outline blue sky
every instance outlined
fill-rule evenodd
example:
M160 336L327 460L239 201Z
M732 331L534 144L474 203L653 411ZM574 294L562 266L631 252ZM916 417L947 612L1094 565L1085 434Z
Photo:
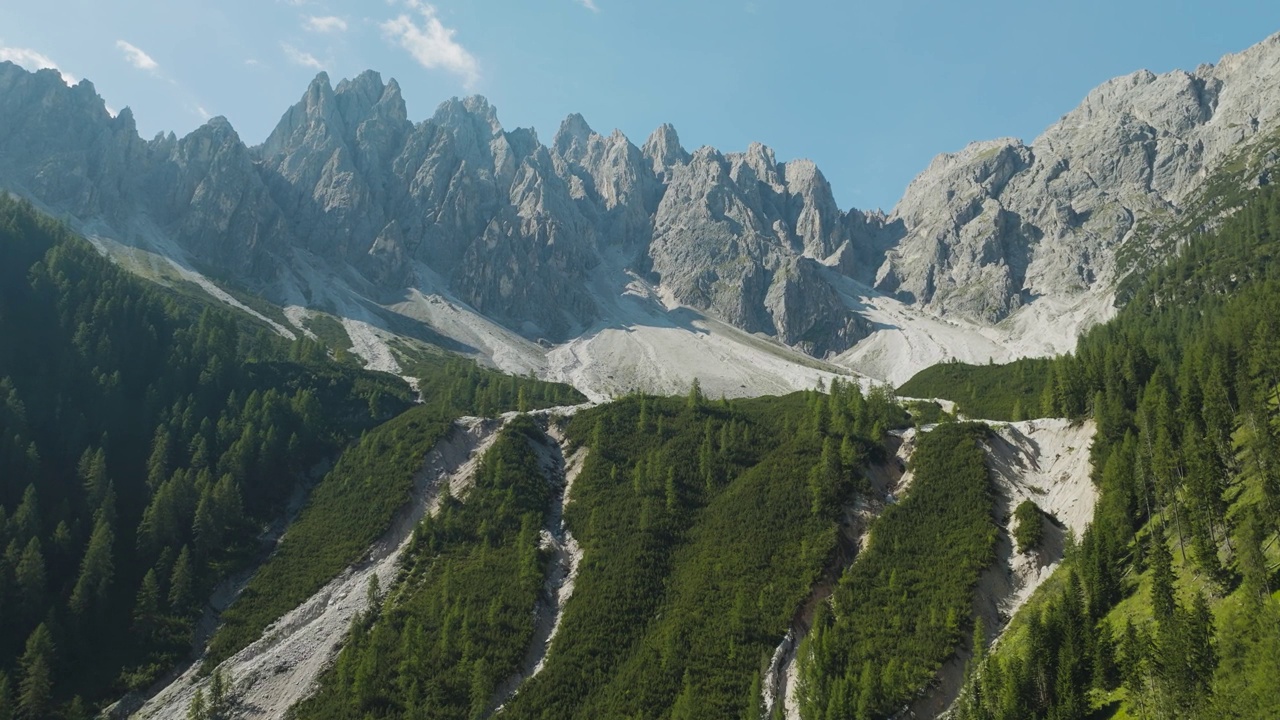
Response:
M31 66L54 64L68 77L91 79L112 109L131 106L144 137L162 131L189 132L211 115L225 115L251 145L262 141L320 68L337 80L370 68L401 81L412 120L428 118L440 101L456 95L484 94L496 105L505 127L532 126L548 142L567 113L581 112L600 133L620 128L638 145L662 122L672 122L689 150L707 144L734 151L758 140L774 147L780 159L811 157L823 169L843 206L890 209L908 183L937 153L956 150L972 140L1014 135L1028 140L1077 104L1090 88L1111 77L1144 68L1160 72L1211 62L1280 31L1280 4L1272 0L1077 0L1065 3L1004 1L606 0L222 0L45 0L0 4L0 57Z

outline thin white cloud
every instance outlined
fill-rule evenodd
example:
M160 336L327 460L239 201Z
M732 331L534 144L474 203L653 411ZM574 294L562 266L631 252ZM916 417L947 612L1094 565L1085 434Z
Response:
M304 21L303 26L305 30L318 33L330 33L345 32L349 29L347 21L340 17L334 16L309 16Z
M159 68L159 64L148 54L136 46L124 40L117 40L116 47L122 51L127 62L138 69L150 72L156 72Z
M593 12L600 12L599 7L596 5L595 0L575 0L581 5L585 8Z
M468 89L474 88L480 78L479 62L470 52L454 39L455 29L445 27L438 18L435 7L420 0L404 0L404 5L421 16L421 25L409 12L380 24L385 37L410 53L419 64L430 70L441 69L459 76Z
M281 47L287 58L295 64L319 70L324 68L323 63L314 56L287 43L282 43Z
M44 68L49 68L59 72L64 82L70 86L76 84L77 78L65 72L50 58L32 49L0 46L0 62L8 61L32 71Z

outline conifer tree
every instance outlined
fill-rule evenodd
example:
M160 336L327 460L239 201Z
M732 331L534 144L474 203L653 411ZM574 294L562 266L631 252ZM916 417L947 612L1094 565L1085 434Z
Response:
M158 579L154 569L149 569L144 577L136 598L133 613L134 631L144 638L151 638L155 632L158 619L161 611L160 604L160 593Z
M13 695L9 677L6 673L0 671L0 720L14 720L15 714Z
M1272 590L1269 566L1263 549L1266 533L1260 511L1255 507L1245 515L1244 522L1240 529L1239 551L1237 557L1237 564L1244 580L1244 586L1249 590L1251 597L1257 600L1270 596Z
M169 604L175 614L183 615L190 611L194 598L194 569L192 565L191 554L188 546L183 546L174 565L170 581Z
M221 521L216 512L212 488L206 488L202 495L197 507L194 520L192 533L195 541L195 550L198 557L206 558L221 545L223 528Z
M702 392L700 382L696 377L691 384L687 397L686 405L688 409L693 410L701 408L704 403L705 399Z
M209 720L209 715L204 693L203 688L197 688L188 709L187 716L187 720Z
M95 449L90 448L85 450L78 464L78 475L85 489L86 499L90 506L99 506L107 489L105 454L101 448Z
M51 711L54 682L53 666L55 659L55 650L51 634L45 623L41 623L27 640L25 651L20 662L22 677L17 704L19 717L23 720L45 720Z
M79 575L71 597L71 607L76 613L83 614L106 599L114 576L114 567L112 555L112 546L114 542L114 533L105 518L98 522L91 537L86 553L82 561Z
M10 532L13 537L23 543L41 535L41 528L39 504L37 491L34 484L29 484L23 494L23 498L10 520Z
M1174 576L1172 566L1172 558L1161 526L1157 526L1150 538L1151 549L1149 555L1152 568L1152 605L1154 617L1161 622L1168 622L1173 618L1176 608L1174 589Z
M47 580L45 563L40 542L36 537L32 537L27 544L15 569L15 582L20 595L19 602L27 618L38 617L44 606Z
M167 427L163 426L158 427L153 438L151 454L147 466L147 485L153 492L170 477L172 471L171 462L171 438Z

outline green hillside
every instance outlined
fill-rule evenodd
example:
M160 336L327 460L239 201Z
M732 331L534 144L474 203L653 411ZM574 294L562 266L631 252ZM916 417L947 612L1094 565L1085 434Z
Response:
M90 245L22 203L0 199L0 429L0 718L76 717L131 690L144 688L190 654L195 623L212 588L225 576L260 562L272 548L262 531L281 517L292 493L320 481L281 545L230 609L213 643L213 655L231 653L349 564L387 527L429 449L457 415L582 402L585 398L566 386L500 375L465 360L442 360L420 367L424 404L413 407L411 390L401 378L354 369L331 359L331 350L308 339L290 343L246 315L137 279L98 255Z
M1049 410L1054 415L1089 413L1098 421L1098 435L1093 450L1095 480L1102 494L1093 522L1054 582L1022 613L1010 640L972 668L960 718L1176 717L1181 718L1272 718L1280 714L1280 626L1277 622L1276 534L1280 503L1280 419L1278 412L1280 349L1280 193L1264 187L1216 231L1197 237L1179 258L1155 271L1114 321L1085 334L1075 354L1054 362Z
M0 705L16 706L20 717L48 717L56 707L82 707L150 682L189 651L193 624L211 587L224 575L255 560L261 551L256 537L313 469L368 428L410 407L410 393L399 379L296 358L305 352L243 317L170 295L116 268L85 243L23 205L0 198L0 404L0 667L12 694L0 693Z

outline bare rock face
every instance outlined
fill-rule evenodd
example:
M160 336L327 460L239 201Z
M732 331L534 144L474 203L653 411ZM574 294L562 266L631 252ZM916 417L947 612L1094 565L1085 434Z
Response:
M910 186L888 221L901 223L906 233L877 272L878 287L941 313L989 322L998 321L1035 297L1106 293L1128 269L1117 264L1117 252L1143 220L1177 213L1211 172L1250 142L1276 130L1280 103L1280 35L1191 73L1178 71L1158 76L1145 70L1109 81L1091 92L1081 104L1026 147L1014 139L972 144L957 154L940 156Z
M778 339L819 358L840 353L871 334L872 328L865 319L847 309L831 286L822 279L818 263L810 258L788 258L775 273L764 303L772 316Z
M323 72L312 83L301 101L288 111L257 153L259 160L258 172L270 186L273 201L292 220L296 235L308 250L320 256L356 262L390 223L395 197L384 188L392 161L412 129L396 82L384 86L376 73L367 72L353 80L341 82L336 92Z
M166 183L147 183L156 190L133 200L137 205L157 197L163 201L161 218L197 257L252 281L261 281L273 276L271 254L281 250L278 244L291 238L289 220L273 202L261 177L256 173L252 157L225 118L215 118L175 144L167 157L159 159L155 170L170 180Z
M321 72L261 146L248 147L221 117L180 139L170 134L143 142L127 108L113 118L88 81L68 88L55 71L31 72L0 62L0 185L61 214L111 228L125 241L156 232L205 266L270 294L300 253L391 298L438 281L476 310L535 340L568 341L602 318L601 295L620 265L658 283L681 303L818 356L839 355L873 330L842 298L830 279L848 277L940 315L994 324L1037 299L1108 295L1130 268L1120 258L1168 251L1144 245L1143 223L1176 217L1214 171L1280 126L1280 40L1279 35L1213 66L1162 75L1140 72L1105 83L1029 145L1012 138L979 143L939 157L913 182L891 214L840 209L822 172L807 159L780 163L771 149L755 143L742 153L684 149L674 128L664 124L639 148L620 132L597 134L579 114L566 119L548 147L529 129L504 130L493 107L481 97L448 100L425 122L410 122L398 84L369 71L335 86Z
M842 352L867 335L867 325L858 323L815 268L849 243L848 229L824 178L810 162L799 161L784 165L777 162L771 149L755 143L745 153L724 155L711 148L701 148L684 163L669 166L666 191L655 215L653 240L649 250L654 272L683 304L708 309L744 330L768 334L821 355ZM830 334L818 340L819 327Z

